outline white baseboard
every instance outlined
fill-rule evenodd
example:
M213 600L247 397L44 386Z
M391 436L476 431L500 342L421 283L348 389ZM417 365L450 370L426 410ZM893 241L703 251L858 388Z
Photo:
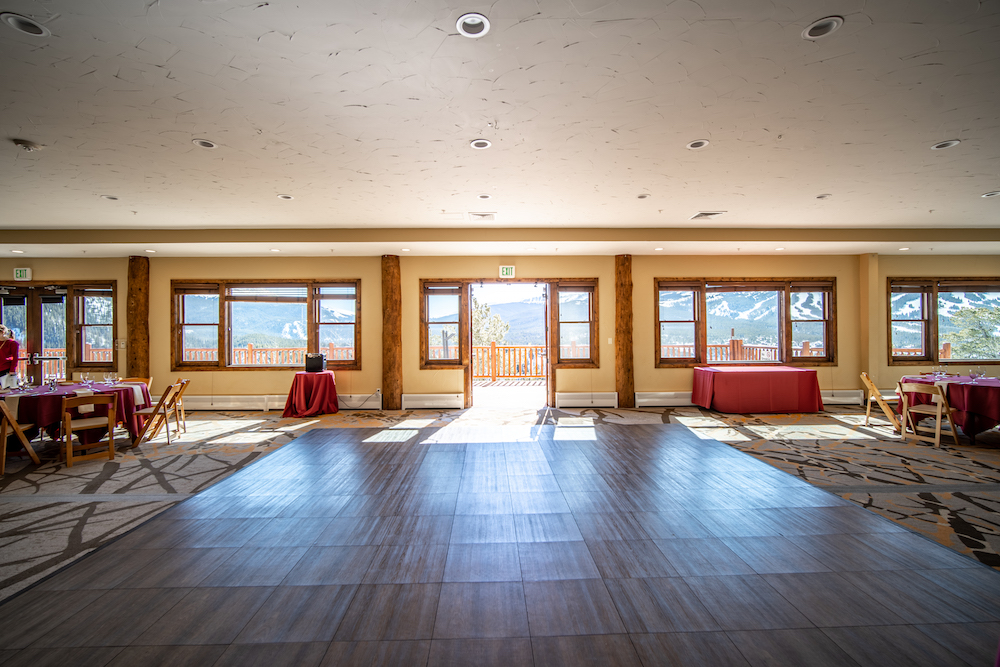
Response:
M340 409L382 410L382 397L380 393L378 394L354 395L338 394L338 403Z
M865 398L862 390L826 390L821 392L821 397L824 405L859 405L864 403Z
M402 409L430 409L434 408L449 409L460 409L464 408L464 394L460 393L456 394L404 394L402 396Z
M224 396L202 396L193 395L184 397L185 411L200 410L237 410L250 411L254 410L267 411L283 410L287 400L287 395L246 395ZM339 409L356 409L381 410L381 395L346 395L340 394L338 398Z
M556 392L556 408L569 407L603 407L618 408L618 396L617 392Z
M678 406L689 406L693 405L691 400L692 392L636 392L636 407Z

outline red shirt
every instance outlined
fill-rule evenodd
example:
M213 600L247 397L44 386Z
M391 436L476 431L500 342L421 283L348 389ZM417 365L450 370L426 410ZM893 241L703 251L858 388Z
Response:
M19 353L19 344L15 339L11 338L4 341L0 346L0 374L5 374L17 371Z

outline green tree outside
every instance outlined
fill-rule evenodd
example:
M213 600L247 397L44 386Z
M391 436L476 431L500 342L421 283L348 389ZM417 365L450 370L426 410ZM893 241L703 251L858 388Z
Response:
M957 330L944 335L943 339L952 344L952 359L1000 359L1000 309L987 307L961 309L951 316L951 323Z
M500 315L491 315L490 306L486 304L480 304L474 296L472 302L472 334L474 346L485 346L493 342L501 344L510 328L510 324L504 321Z

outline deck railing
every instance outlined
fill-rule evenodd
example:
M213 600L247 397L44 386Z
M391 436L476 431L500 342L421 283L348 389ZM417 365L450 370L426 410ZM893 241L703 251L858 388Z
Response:
M257 347L248 343L245 348L232 348L231 365L236 366L304 366L307 351L306 347L296 348ZM182 357L184 362L218 362L218 350L214 348L185 348ZM350 360L354 358L354 348L350 346L338 346L331 344L320 349L320 353L326 354L327 360Z
M487 346L473 346L472 365L474 378L489 378L493 381L500 379L523 378L545 378L546 356L546 349L545 345L531 346L506 346L498 345L494 342Z
M732 339L728 343L707 345L706 354L706 363L735 362L780 362L780 348L776 346L749 345L738 339ZM695 358L695 348L694 344L682 345L661 345L661 358L667 359L676 358ZM805 340L801 345L792 347L792 358L811 357L821 357L826 355L825 349Z

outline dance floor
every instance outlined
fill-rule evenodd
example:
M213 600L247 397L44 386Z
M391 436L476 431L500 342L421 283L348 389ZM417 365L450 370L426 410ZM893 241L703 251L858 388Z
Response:
M980 665L992 662L1000 635L1000 573L718 441L702 439L680 424L610 425L563 418L557 425L427 428L406 421L391 428L313 429L255 463L175 506L0 606L0 664L9 665L569 665Z

